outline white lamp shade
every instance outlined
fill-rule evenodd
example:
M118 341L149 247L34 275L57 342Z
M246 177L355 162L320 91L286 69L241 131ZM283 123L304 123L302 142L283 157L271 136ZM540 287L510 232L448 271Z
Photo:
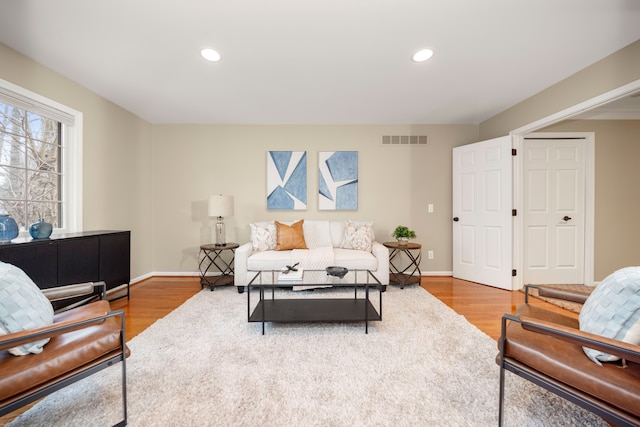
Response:
M233 216L234 212L234 200L233 196L214 195L209 197L209 202L208 213L210 217L224 217Z

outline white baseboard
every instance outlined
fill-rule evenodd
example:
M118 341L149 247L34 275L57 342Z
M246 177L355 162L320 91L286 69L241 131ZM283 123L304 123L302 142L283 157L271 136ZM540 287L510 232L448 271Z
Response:
M130 284L133 284L144 280L150 278L154 276L154 273L149 273L142 275L135 278L131 279Z
M162 276L169 277L200 277L200 273L196 271L197 272L151 272L137 277L132 279L130 283L133 284L145 280L149 278Z
M131 285L123 284L111 289L106 292L107 300L111 300L127 296L128 288Z
M421 271L421 276L452 276L454 272L450 271Z

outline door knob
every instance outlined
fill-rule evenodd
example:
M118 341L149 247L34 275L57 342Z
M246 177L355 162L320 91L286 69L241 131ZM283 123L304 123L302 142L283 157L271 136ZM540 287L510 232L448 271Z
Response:
M566 222L572 219L571 217L565 215L562 219Z
M459 218L458 217L454 217L453 220L454 222L458 222L459 220Z

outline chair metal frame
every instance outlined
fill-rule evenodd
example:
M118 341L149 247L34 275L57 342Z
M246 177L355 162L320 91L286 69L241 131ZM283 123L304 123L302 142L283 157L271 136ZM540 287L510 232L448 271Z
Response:
M640 418L627 413L608 403L561 382L518 361L505 356L505 343L507 339L507 326L509 322L519 322L525 330L542 334L574 344L602 351L636 363L640 363L640 346L630 344L577 330L537 319L505 314L502 318L498 363L500 367L499 404L499 427L504 425L505 371L509 371L579 406L620 427L640 427ZM526 294L525 303L528 303L528 288L535 288L539 286L528 285L525 290Z
M117 318L120 328L120 341L119 352L113 356L100 362L89 366L63 378L56 382L39 389L5 405L0 407L0 416L6 415L22 407L40 399L52 393L115 364L121 362L122 403L123 419L114 425L115 427L126 426L128 421L127 408L126 373L126 354L127 356L125 325L125 316L123 310L116 310L103 315L79 321L65 323L38 328L27 334L21 333L19 337L11 338L7 335L0 337L0 350L4 350L28 343L39 339L48 338L100 323L110 318ZM91 284L97 290L101 300L105 298L105 282ZM73 287L79 285L69 285L68 289L73 291ZM77 297L77 293L68 297Z

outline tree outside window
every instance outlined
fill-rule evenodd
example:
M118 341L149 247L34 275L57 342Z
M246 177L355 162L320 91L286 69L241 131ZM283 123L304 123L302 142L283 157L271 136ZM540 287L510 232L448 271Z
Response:
M14 218L22 230L28 229L29 225L41 218L52 224L56 228L62 228L61 207L61 181L62 177L61 162L61 141L62 123L8 104L0 103L0 211L4 211Z

